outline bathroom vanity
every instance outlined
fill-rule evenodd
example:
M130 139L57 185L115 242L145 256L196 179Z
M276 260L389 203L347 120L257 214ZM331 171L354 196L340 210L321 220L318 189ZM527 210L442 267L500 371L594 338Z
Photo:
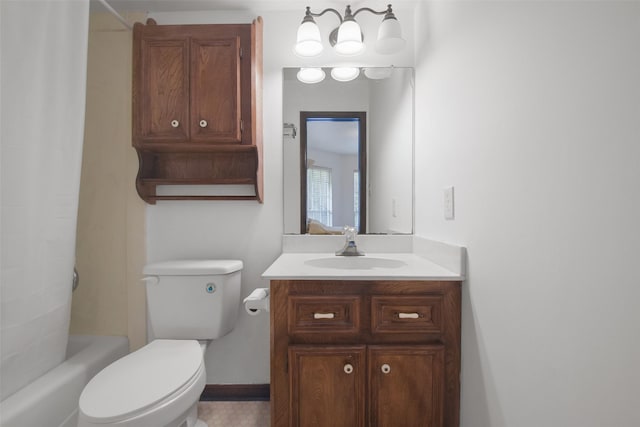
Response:
M271 423L272 427L299 426L455 427L459 426L461 289L462 276L413 253L371 254L364 257L337 257L330 253L283 253L263 276L270 278L271 330Z

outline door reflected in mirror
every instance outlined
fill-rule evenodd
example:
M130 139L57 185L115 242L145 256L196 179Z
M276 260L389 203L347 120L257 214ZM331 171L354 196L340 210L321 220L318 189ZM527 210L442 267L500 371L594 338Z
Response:
M301 233L328 234L340 233L345 226L354 226L359 233L366 229L366 112L314 112L302 111L300 117L301 171L300 175L301 203Z
M358 226L359 234L412 234L413 228L413 68L387 68L384 73L360 73L360 77L348 82L339 82L328 77L318 84L305 84L296 79L298 68L285 68L283 74L283 120L286 125L283 139L284 167L284 230L286 234L339 232L344 225ZM355 112L361 114L357 167L353 163L355 154L339 168L331 165L323 156L335 142L344 141L329 124L342 123L325 114L349 114ZM311 173L314 180L328 179L327 168L331 170L331 192L325 184L315 184L312 191L309 186ZM309 133L320 144L317 149L309 138ZM309 119L318 119L308 121L302 113L315 114ZM330 76L330 69L325 69L326 76ZM346 115L343 124L349 127Z

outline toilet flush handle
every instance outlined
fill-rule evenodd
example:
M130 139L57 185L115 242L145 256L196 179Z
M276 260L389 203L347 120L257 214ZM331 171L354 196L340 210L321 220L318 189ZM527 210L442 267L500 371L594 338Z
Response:
M150 283L155 285L159 284L159 280L160 281L158 276L147 276L145 277L144 278L140 280L147 283Z

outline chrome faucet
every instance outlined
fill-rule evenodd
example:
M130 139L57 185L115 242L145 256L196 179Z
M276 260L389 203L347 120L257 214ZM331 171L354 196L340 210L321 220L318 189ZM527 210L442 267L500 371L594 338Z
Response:
M356 245L355 238L356 240L356 231L354 227L344 226L343 233L346 239L344 247L340 250L336 252L336 256L362 256L365 254L359 251Z

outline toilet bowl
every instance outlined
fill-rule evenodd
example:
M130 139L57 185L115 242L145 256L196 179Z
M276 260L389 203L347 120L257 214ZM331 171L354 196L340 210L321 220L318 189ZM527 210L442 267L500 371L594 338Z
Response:
M78 427L100 426L173 427L193 427L197 425L197 411L193 408L206 385L206 374L201 346L196 340L156 340L137 351L115 362L96 375L87 386L80 397L79 406L81 410Z
M147 290L149 333L155 338L149 344L109 365L95 376L87 385L80 396L79 404L78 427L206 427L205 423L197 419L197 403L206 383L206 373L203 355L209 341L228 333L235 323L240 300L240 271L243 264L239 261L174 261L146 266L144 272L147 277Z

